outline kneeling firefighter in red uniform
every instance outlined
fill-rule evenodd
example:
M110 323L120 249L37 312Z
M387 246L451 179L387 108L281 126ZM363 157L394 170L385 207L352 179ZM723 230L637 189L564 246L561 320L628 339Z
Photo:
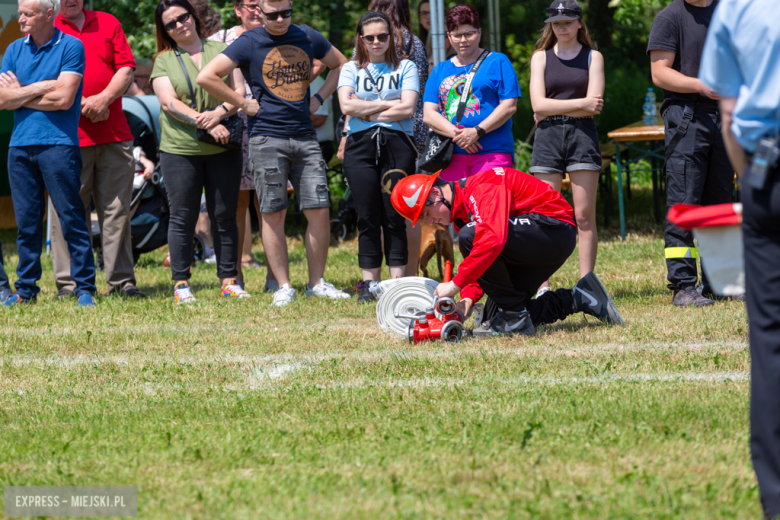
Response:
M563 265L575 248L577 232L572 208L559 193L532 176L510 168L494 168L457 182L443 182L434 175L417 174L407 177L398 182L391 195L392 204L399 213L414 223L420 218L433 223L448 225L452 222L459 234L459 247L464 259L452 281L438 285L435 297L453 297L460 291L461 299L460 306L468 317L474 304L487 294L485 319L474 331L474 336L488 336L520 333L533 334L536 326L561 320L574 313L583 312L608 323L624 325L624 321L603 285L592 271L584 277L571 289L560 289L531 300L539 286Z

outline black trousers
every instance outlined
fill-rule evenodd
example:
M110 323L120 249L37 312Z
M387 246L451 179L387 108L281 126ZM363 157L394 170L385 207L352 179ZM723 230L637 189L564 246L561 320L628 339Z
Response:
M415 172L416 152L409 140L402 132L383 129L375 137L376 127L349 136L345 148L344 173L356 206L359 250L358 256L359 266L363 269L381 268L383 256L382 237L384 235L384 256L387 266L405 266L408 260L408 249L405 220L391 205L391 192L399 180Z
M688 127L687 132L678 144L666 164L667 194L667 212L674 204L683 203L709 205L731 202L734 172L726 152L721 133L721 119L716 105L701 104L696 106L694 116ZM688 286L695 286L698 281L696 254L692 232L680 229L667 221L665 227L665 253L667 268L668 288L675 291ZM683 118L684 105L674 103L664 113L667 147ZM702 273L704 286L708 285Z
M527 310L534 325L546 324L564 319L574 312L574 300L571 290L563 289L547 293L538 299L531 300L541 284L552 276L565 262L573 252L576 242L577 231L574 226L545 216L531 214L509 219L507 241L500 255L478 281L488 298L485 317L491 317L497 308L512 312ZM464 258L471 253L478 224L472 223L460 229L458 245Z
M750 412L752 460L758 481L762 503L768 518L780 517L780 172L776 172L773 184L769 190L757 191L743 184L743 220L746 296L747 310L750 328L751 376L751 397Z
M188 280L193 257L193 240L201 204L201 194L205 191L207 207L211 225L219 278L232 278L238 275L237 264L240 248L236 218L241 178L243 169L243 159L241 150L232 150L213 155L187 156L161 152L161 169L169 200L170 216L168 235L172 277L173 281Z

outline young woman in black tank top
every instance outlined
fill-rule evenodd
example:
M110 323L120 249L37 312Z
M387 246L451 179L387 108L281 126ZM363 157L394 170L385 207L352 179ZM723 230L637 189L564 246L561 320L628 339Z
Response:
M594 270L597 256L596 201L599 177L602 166L598 135L593 117L601 112L605 85L603 57L593 45L582 17L582 10L576 0L555 0L548 10L550 14L531 60L530 95L537 125L530 173L559 191L566 172L571 180L575 213L578 229L580 278ZM549 283L545 283L539 293L549 290Z

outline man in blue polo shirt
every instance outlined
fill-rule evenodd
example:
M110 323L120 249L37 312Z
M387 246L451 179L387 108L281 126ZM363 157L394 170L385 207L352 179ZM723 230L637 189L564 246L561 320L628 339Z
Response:
M95 306L95 270L91 247L91 238L85 222L85 208L79 194L82 161L79 147L78 128L85 57L84 47L80 41L55 29L54 21L59 11L60 0L20 0L18 23L27 36L10 44L4 56L0 78L0 109L14 110L14 127L9 147L8 172L18 230L17 244L19 257L17 272L16 293L4 303L8 306L34 302L39 290L36 284L41 276L42 231L45 208L44 190L48 190L54 207L60 219L71 258L71 273L76 285L76 295L80 306Z
M750 423L751 427L750 448L766 518L780 518L780 385L780 260L780 164L770 165L765 178L755 174L756 170L745 171L752 154L757 154L759 143L765 138L776 138L780 129L780 26L777 21L780 16L780 2L776 0L722 0L714 14L704 49L699 76L702 83L720 95L720 111L722 116L724 141L732 164L742 179L742 192L746 303L750 326L751 388Z

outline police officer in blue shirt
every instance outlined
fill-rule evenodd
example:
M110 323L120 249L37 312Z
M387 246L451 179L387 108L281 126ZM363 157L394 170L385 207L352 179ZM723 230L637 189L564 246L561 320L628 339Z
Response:
M42 225L45 208L44 190L47 190L60 219L71 258L71 273L76 285L76 295L80 306L95 306L95 270L90 235L85 220L85 208L79 194L82 163L78 135L85 56L84 47L78 39L64 34L54 27L54 20L59 11L60 0L20 0L18 22L25 37L12 42L6 50L0 74L0 109L14 110L14 125L8 153L8 171L18 230L17 243L19 258L17 269L16 293L4 303L8 306L34 302L39 290L37 283L41 276Z
M780 153L777 143L780 120L780 2L776 0L721 0L712 20L705 46L700 71L700 80L720 95L723 136L731 161L742 181L742 189L746 300L750 326L751 380L751 454L758 481L762 503L767 518L780 517L780 167L775 160Z

